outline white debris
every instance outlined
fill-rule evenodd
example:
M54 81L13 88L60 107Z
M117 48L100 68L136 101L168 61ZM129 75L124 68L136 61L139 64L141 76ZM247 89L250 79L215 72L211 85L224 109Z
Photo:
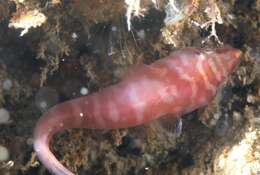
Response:
M130 32L131 28L131 22L132 16L138 16L136 17L143 16L144 16L143 13L145 10L146 9L142 9L140 6L140 0L125 0L125 4L127 5L126 15L125 13L127 20L127 27Z
M0 146L0 162L7 161L9 158L9 152L7 148L1 145Z
M182 10L180 10L179 4L175 2L177 0L169 0L169 1L165 8L166 13L166 17L164 21L166 25L170 25L169 24L183 19L185 15L184 15ZM127 27L130 32L131 28L131 20L133 16L140 17L140 16L144 16L143 13L146 9L140 7L141 0L125 0L126 8L126 13L125 15L127 19ZM159 1L157 0L151 0L151 1L158 10L159 7Z
M71 36L73 40L74 38L74 40L78 39L78 37L77 33L73 32Z
M175 12L180 12L179 8L177 8L175 0L169 0L169 3L171 7L172 7Z
M10 121L10 116L9 112L5 109L4 108L0 108L0 124L8 124Z
M1 165L0 169L9 169L13 167L14 165L14 161L13 161L9 160L11 161L5 162L5 163ZM9 173L5 173L7 174L3 174L6 175L11 175Z
M221 16L221 13L219 8L214 0L210 1L208 6L205 10L205 12L210 20L207 22L201 25L201 28L206 28L206 29L210 27L211 25L211 33L207 38L206 40L210 39L211 37L215 38L215 39L219 44L223 44L219 39L216 32L216 23L221 24L223 24L223 20ZM205 42L204 40L203 42Z
M15 14L14 16L10 21L9 27L14 27L15 29L20 28L24 29L21 31L20 36L22 36L28 32L30 28L35 28L40 26L45 22L47 18L44 14L40 12L36 9L35 10L27 11L23 11L18 14Z
M185 16L181 10L180 9L179 4L176 4L175 0L169 0L169 1L165 8L166 16L164 20L165 25L171 25L176 23L177 22L182 20Z
M158 9L159 7L159 2L156 0L151 0L155 7L156 8Z

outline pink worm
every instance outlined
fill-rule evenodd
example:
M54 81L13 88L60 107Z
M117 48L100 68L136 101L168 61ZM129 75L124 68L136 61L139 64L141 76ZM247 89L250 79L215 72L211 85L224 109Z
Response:
M192 111L197 108L206 105L215 95L218 87L239 62L240 51L232 48L207 49L191 48L186 48L174 52L167 57L159 60L150 65L143 65L138 67L129 73L122 81L115 85L108 87L90 95L65 102L55 106L45 113L38 122L34 133L34 148L39 159L47 168L50 171L57 175L73 175L73 173L66 169L55 157L49 149L49 141L55 133L68 128L84 128L103 129L126 128L142 124L156 119L166 114L171 114L178 116Z

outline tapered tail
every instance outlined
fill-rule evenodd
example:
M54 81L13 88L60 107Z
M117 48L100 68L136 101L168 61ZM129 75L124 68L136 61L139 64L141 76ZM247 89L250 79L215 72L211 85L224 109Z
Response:
M55 174L56 175L75 175L67 169L60 163L49 149L48 144L48 142L44 141L40 138L36 138L36 140L34 143L34 148L36 151L36 153L41 162L43 163L50 172Z
M50 150L49 148L49 144L50 140L55 133L63 129L62 127L56 126L58 122L56 121L61 120L62 120L62 117L53 116L48 111L39 121L34 132L34 142L33 146L38 158L43 165L52 173L56 175L74 175L74 174L64 167L56 158ZM55 122L53 121L55 118Z

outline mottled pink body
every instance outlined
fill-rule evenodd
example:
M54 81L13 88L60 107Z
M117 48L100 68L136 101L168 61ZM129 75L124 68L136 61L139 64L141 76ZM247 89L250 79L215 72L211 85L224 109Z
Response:
M36 127L34 135L34 147L39 159L50 171L57 175L73 175L70 171L63 167L49 150L49 141L54 134L59 131L68 128L85 128L102 129L125 128L143 124L158 118L166 114L171 114L178 116L189 112L199 107L206 105L215 95L218 87L221 83L233 69L238 62L241 51L229 48L213 49L208 49L186 48L172 53L170 56L159 60L150 65L143 65L133 70L119 83L87 96L68 101L52 108L41 118Z

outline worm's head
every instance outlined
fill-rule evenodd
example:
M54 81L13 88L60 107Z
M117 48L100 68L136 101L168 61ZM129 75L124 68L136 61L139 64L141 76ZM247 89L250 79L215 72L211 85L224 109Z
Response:
M209 68L205 70L205 72L209 77L212 82L215 82L212 84L218 85L226 79L230 73L232 73L237 64L240 62L240 57L242 53L240 50L233 48L218 48L216 49L206 49L202 51L201 51L206 59L205 60L207 63L208 67ZM214 76L209 76L212 75Z
M240 50L233 48L220 48L215 50L217 55L216 55L215 59L219 59L220 60L215 60L219 65L221 67L225 70L227 74L231 73L236 66L240 61L240 59L239 59L242 53Z

